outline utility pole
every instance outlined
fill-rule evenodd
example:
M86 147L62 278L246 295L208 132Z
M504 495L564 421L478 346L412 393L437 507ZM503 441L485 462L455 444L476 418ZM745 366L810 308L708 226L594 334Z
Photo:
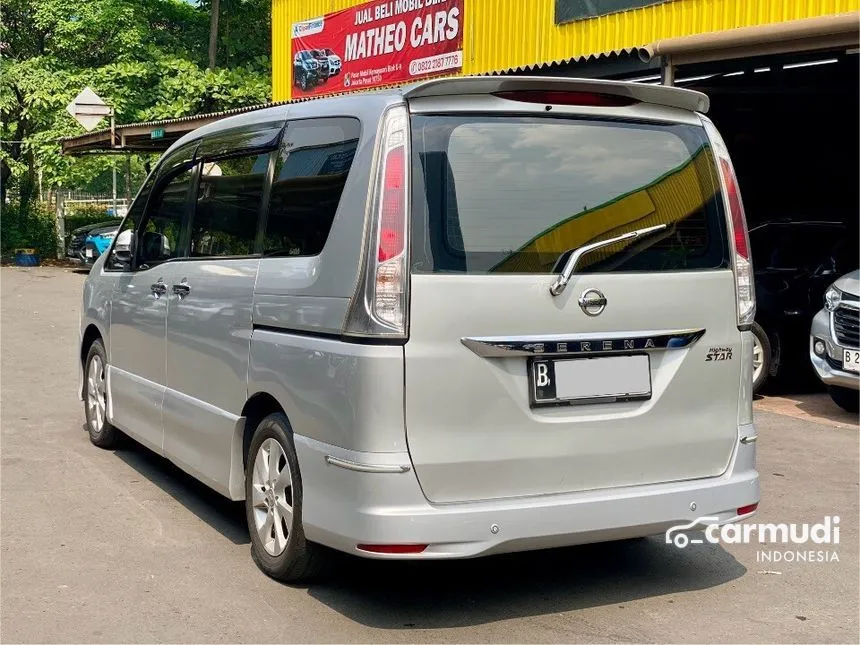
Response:
M115 218L118 214L117 205L117 177L116 158L114 155L112 158L112 201L113 215Z
M127 208L131 205L131 155L126 153L125 158L125 189L124 196L126 207Z
M117 178L116 157L115 154L112 158L112 202L113 216L117 217L118 213L117 204ZM111 106L110 113L111 145L111 149L115 147L115 121L114 110Z

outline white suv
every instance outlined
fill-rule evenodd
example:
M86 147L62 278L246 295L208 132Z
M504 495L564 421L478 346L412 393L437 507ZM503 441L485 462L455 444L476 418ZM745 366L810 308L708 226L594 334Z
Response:
M856 413L860 407L860 326L860 271L854 271L836 280L825 292L825 305L813 319L810 335L810 358L817 375L828 388L831 397L835 403L847 411Z

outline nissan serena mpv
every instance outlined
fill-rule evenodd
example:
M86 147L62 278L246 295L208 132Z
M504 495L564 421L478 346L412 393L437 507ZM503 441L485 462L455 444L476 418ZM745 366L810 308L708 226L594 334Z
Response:
M313 575L331 549L371 558L422 559L458 558L651 535L707 515L711 522L734 522L754 514L759 498L751 401L754 300L749 243L741 199L727 148L708 118L705 95L669 87L590 80L482 77L437 79L398 89L288 104L243 114L202 127L171 145L138 194L110 250L99 258L84 287L80 347L81 389L91 441L106 448L127 434L232 500L244 500L253 557L264 573L293 582Z

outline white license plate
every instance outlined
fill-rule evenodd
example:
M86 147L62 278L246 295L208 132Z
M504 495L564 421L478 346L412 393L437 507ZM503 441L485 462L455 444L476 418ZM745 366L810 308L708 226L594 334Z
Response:
M93 250L94 249L88 248L86 249L85 250L85 256L89 258L93 257Z
M647 399L651 397L650 357L644 355L632 355L569 359L533 359L531 366L531 402L532 406L567 404L579 404Z
M843 352L843 368L845 371L860 372L860 350L844 349Z

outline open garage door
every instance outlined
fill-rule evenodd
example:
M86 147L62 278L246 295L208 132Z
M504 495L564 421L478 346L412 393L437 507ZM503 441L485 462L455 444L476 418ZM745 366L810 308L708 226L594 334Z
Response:
M685 65L674 68L676 86L700 90L711 96L710 116L722 132L734 161L750 227L758 306L757 383L795 390L816 386L809 360L809 335L812 318L822 306L824 292L837 277L858 268L858 230L860 159L860 90L860 57L855 49L843 49L783 54Z

